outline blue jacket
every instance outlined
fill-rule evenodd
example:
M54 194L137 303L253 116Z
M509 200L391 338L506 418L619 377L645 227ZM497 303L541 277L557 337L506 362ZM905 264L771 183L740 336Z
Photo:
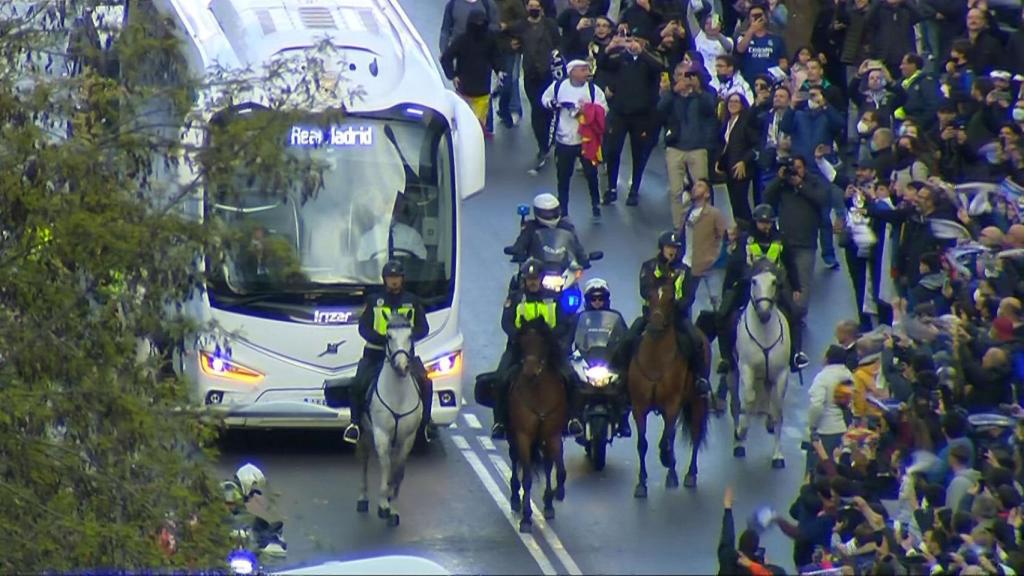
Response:
M658 104L658 112L665 120L666 129L672 136L666 135L666 145L684 151L703 149L709 148L712 135L717 135L716 98L712 93L702 91L683 96L670 92L662 96Z
M791 151L793 156L803 156L805 160L812 163L814 159L814 150L820 144L831 144L836 137L840 134L845 124L844 118L831 106L827 106L823 109L813 110L806 106L801 106L785 116L782 121L781 130L791 136Z

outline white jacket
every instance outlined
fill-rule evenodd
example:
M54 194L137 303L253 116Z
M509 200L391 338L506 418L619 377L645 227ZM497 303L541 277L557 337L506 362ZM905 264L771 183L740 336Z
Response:
M841 434L846 432L847 428L842 409L834 403L834 395L836 387L843 381L853 381L853 374L844 365L826 365L815 377L809 389L808 426L811 432L823 435Z

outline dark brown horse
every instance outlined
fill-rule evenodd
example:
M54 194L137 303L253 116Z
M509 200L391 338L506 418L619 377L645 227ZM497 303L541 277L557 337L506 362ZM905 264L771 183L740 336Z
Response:
M667 468L666 488L677 488L679 484L674 449L677 422L680 414L692 444L692 450L689 469L685 478L685 486L692 487L696 486L697 466L697 454L706 437L708 410L706 397L697 390L696 377L689 368L687 358L680 354L677 342L678 336L674 322L675 314L674 275L667 275L660 281L655 283L647 295L647 325L630 365L628 375L628 388L632 405L633 416L637 426L637 448L640 466L638 481L634 494L635 498L647 498L646 454L648 446L646 437L647 417L652 410L662 415L664 426L659 448L661 464ZM704 338L700 344L705 354L709 351Z
M523 361L521 370L512 382L509 393L509 453L511 464L511 509L516 512L521 511L520 532L531 532L532 522L531 488L536 465L539 459L543 460L546 482L543 514L546 519L554 518L553 499L564 500L566 472L563 458L562 433L568 421L568 405L558 366L561 361L561 349L552 332L541 319L526 323L518 334L518 343L521 348ZM552 489L552 468L557 466L557 490ZM523 494L520 500L520 483Z

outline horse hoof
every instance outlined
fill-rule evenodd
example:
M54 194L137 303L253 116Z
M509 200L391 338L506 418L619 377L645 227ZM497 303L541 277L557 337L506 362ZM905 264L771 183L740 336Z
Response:
M670 471L667 475L665 484L667 489L675 489L679 487L679 482L677 474L673 471Z
M555 518L555 511L553 507L551 508L545 508L543 511L543 517L547 520L551 520Z
M775 432L775 428L774 423L770 422L766 422L765 429L766 427L766 431L769 435L773 435Z
M400 523L400 519L399 514L395 513L396 514L391 514L388 518L387 522L388 526L393 527L397 527Z
M519 532L522 533L527 534L532 532L532 522L526 519L522 519L520 523L519 528Z
M637 485L634 492L634 498L643 499L647 498L647 489L646 485Z
M510 502L510 508L512 512L519 513L521 510L521 502L519 498L513 498Z
M772 461L772 469L785 469L785 460L782 458L773 458Z
M696 488L697 478L696 474L687 474L684 478L684 486L687 488Z
M565 490L564 486L560 486L556 489L555 494L555 499L560 502L564 500L565 498Z
M378 507L377 514L379 519L387 519L390 515L390 510L382 507Z
M364 500L358 500L357 503L356 509L358 513L367 513L369 508L369 504L368 500L362 499Z
M734 457L737 458L744 458L745 456L745 447L743 446L735 446L733 452Z

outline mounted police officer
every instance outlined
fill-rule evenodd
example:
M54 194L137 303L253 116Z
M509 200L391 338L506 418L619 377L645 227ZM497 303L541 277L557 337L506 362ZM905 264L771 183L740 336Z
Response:
M359 442L361 416L369 388L376 380L386 359L387 327L389 319L397 314L403 316L411 322L413 343L422 339L430 332L425 311L418 297L404 290L405 276L404 267L401 262L393 260L386 263L381 271L385 290L369 296L359 321L359 334L365 341L363 355L358 364L357 371L350 388L351 423L344 432L344 440L351 443ZM411 373L419 385L423 406L421 431L426 433L429 429L433 396L432 383L421 360L412 349Z
M626 340L629 330L621 314L611 306L611 294L607 282L600 278L591 278L584 286L583 295L584 309L576 318L577 326L587 312L609 312L619 317L617 323L611 328L612 333L607 347L614 353ZM618 436L626 438L631 437L631 429L629 423L630 411L624 408L622 418L617 431ZM629 399L627 387L621 386L619 402L625 407L629 407ZM620 382L625 382L625 378L620 378ZM573 330L574 335L577 330Z
M791 371L795 372L807 366L809 360L802 350L802 321L803 309L798 303L801 297L801 287L792 251L787 248L787 242L782 233L775 225L775 211L769 204L759 204L752 213L755 225L744 238L739 240L729 259L723 285L723 298L718 319L719 342L721 357L717 372L725 374L729 370L736 342L735 327L732 316L749 302L750 286L750 276L753 265L762 259L784 269L784 278L780 278L779 306L789 322L792 345Z
M556 228L568 231L573 235L573 244L570 248L573 260L583 268L589 268L589 261L588 256L578 238L574 227L567 219L563 218L563 212L559 201L554 195L547 193L536 195L533 202L533 214L534 218L525 222L522 227L519 235L510 250L516 262L522 262L533 255L539 247L534 245L538 239L537 231L546 228L552 229Z
M703 346L704 338L691 321L690 316L691 307L696 297L699 279L691 274L690 268L681 260L682 241L675 232L669 231L661 234L658 240L658 254L641 265L639 277L639 287L641 298L644 303L642 314L633 324L630 330L629 346L625 348L630 357L619 360L627 362L631 359L642 334L647 325L648 306L647 299L651 289L666 276L674 275L675 325L677 332L677 343L682 354L687 358L692 371L697 377L696 383L700 392L706 394L711 391L708 380L709 372Z
M542 287L543 268L539 260L530 258L520 266L522 286L510 294L504 305L501 322L502 328L507 336L507 343L494 376L494 424L491 431L492 438L499 439L505 438L508 414L508 392L515 369L521 361L521 351L517 341L519 329L531 320L542 319L552 331L563 352L559 357L568 357L568 341L572 323L562 310L555 295ZM578 409L577 392L566 372L567 368L565 361L558 367L565 386L570 414L568 430L571 435L583 434L583 429L577 415Z

